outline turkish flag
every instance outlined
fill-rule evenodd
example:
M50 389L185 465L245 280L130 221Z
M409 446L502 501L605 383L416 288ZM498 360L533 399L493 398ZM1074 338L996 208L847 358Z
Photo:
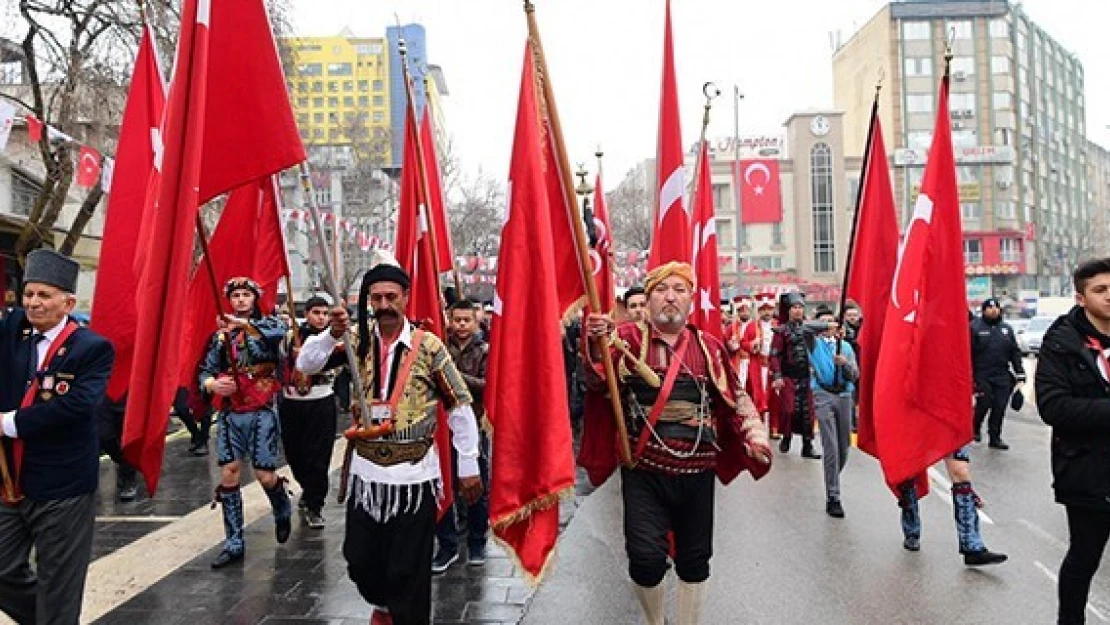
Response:
M614 304L615 291L612 267L613 251L613 240L609 214L603 188L602 175L599 168L595 183L593 222L596 239L596 244L591 251L591 257L592 269L601 305L601 312L606 313L611 312Z
M81 145L78 154L78 165L75 180L78 187L87 188L91 188L96 185L100 178L101 168L101 154L96 150L86 145Z
M271 311L275 303L279 279L290 273L277 200L278 194L275 179L268 177L232 190L209 244L210 258L220 298L227 280L237 276L249 276L259 284L263 292L258 308L263 311ZM189 284L188 299L179 378L181 385L196 392L197 367L212 335L217 329L217 318L221 311L229 312L224 302L216 300L206 260L202 258Z
M143 472L149 493L155 494L160 472L169 410L178 385L189 273L192 264L196 217L200 204L226 191L277 172L304 160L305 156L293 118L284 78L262 0L221 1L187 0L183 4L176 65L163 125L164 146L154 207L144 218L139 244L142 269L136 290L137 312L136 342L123 434L124 457Z
M662 78L657 151L655 218L648 264L648 270L671 261L692 263L692 230L691 219L684 205L684 194L686 185L679 108L676 83L670 10L670 0L666 4Z
M430 100L425 106L420 131L427 179L430 211L434 228L439 272L452 271L454 255L442 186L441 174L438 160Z
M91 314L91 328L109 340L115 349L116 357L107 392L111 399L118 401L126 391L130 379L137 318L135 295L138 281L135 259L139 235L155 160L157 134L161 125L166 96L166 87L153 45L153 36L148 27L144 27L124 109L117 152L114 178L107 202L104 230Z
M734 182L740 191L741 220L743 224L772 223L780 223L783 219L779 163L773 159L752 159L739 161L733 165Z
M701 330L723 340L723 325L720 305L721 297L720 293L719 262L709 156L707 142L701 143L695 195L693 248L697 292L694 299L693 324Z
M398 262L410 277L412 284L406 313L409 318L424 325L441 339L445 338L444 317L439 288L439 274L429 233L431 225L424 185L420 174L417 141L422 141L416 126L414 107L410 102L406 109L404 144L396 244ZM440 501L439 511L440 517L448 510L453 499L452 480L448 477L453 475L450 432L445 411L440 407L437 411L438 422L435 439L443 479L444 497ZM427 164L428 152L423 152Z
M32 114L27 114L25 117L25 121L27 125L28 138L33 143L37 143L41 141L44 129L44 123Z
M879 351L886 319L885 315L890 299L890 291L898 256L899 235L898 220L887 161L887 154L876 104L873 109L871 123L871 143L867 149L868 159L863 176L863 188L857 218L858 224L851 263L847 295L858 303L866 319L858 338L860 352L857 356L860 369L858 446L862 450L881 460L883 454L876 444L874 402L875 380Z
M960 208L949 114L949 81L947 73L941 83L933 140L913 216L904 233L892 282L890 302L887 307L874 387L875 445L880 452L885 479L893 489L903 481L920 476L928 467L972 440L972 384Z
M559 499L574 488L575 473L570 424L567 418L535 418L539 415L566 415L569 410L565 382L559 311L551 303L557 301L558 278L548 190L544 169L549 165L541 140L532 43L526 44L509 180L507 216L501 234L499 266L487 380L487 407L494 426L490 519L494 532L513 552L529 578L540 578L553 552L559 529ZM520 350L520 339L528 336L528 350Z

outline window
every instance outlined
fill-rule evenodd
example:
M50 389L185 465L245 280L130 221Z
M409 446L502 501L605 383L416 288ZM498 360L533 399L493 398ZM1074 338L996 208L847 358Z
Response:
M328 106L332 108L337 107L338 105L338 97L329 97L328 100Z
M961 215L963 220L977 220L980 216L980 206L978 202L963 202L961 205Z
M322 113L315 113L313 116L313 120L315 124L320 124L324 122L324 114Z
M369 80L360 80L357 82L358 90L361 92L365 92L369 90Z
M783 270L783 259L779 256L755 256L747 258L745 264L760 270Z
M726 219L724 220L716 220L715 227L715 231L717 236L719 248L730 248L734 246L734 237L735 231L730 220ZM727 189L729 185L719 185ZM715 192L718 185L714 185Z
M339 93L339 83L335 81L331 81L327 83L327 89L329 93Z
M714 206L716 211L729 210L733 209L732 195L730 192L730 185L726 184L712 184L712 191Z
M369 96L358 96L358 107L369 107Z
M991 56L991 70L992 74L1008 74L1011 72L1009 58L1002 56Z
M11 179L12 183L11 188L11 212L15 215L29 216L35 200L41 191L42 187L31 178L16 169L11 169Z
M931 38L931 32L930 23L926 21L909 21L902 24L903 39L908 40L927 40Z
M343 103L345 107L350 107L354 106L354 100L353 96L345 96L343 99Z
M907 57L905 60L905 72L906 76L932 76L932 59L928 57Z
M323 93L323 83L319 81L315 81L312 85L312 93Z
M1010 34L1009 25L1005 19L992 19L989 26L990 36L994 38L1008 38Z
M950 93L949 104L951 111L975 111L975 93Z
M322 64L318 63L301 64L298 68L299 74L306 76L321 76L323 73Z
M915 95L906 95L907 110L911 113L931 113L933 110L933 96L930 94L919 94Z
M382 96L374 96L373 99L373 105L376 107L384 106L384 97Z
M783 240L783 225L781 221L772 224L772 245L779 246L784 245Z
M982 242L978 239L965 239L963 242L965 264L981 264L983 260L982 255Z
M384 121L384 113L380 111L374 111L372 118L373 122L380 123Z
M381 80L373 80L373 91L378 92L382 91L384 88L384 82Z
M953 57L950 67L952 74L961 73L967 75L971 75L975 73L974 57L962 56Z
M814 271L818 273L831 273L836 271L834 224L834 195L832 164L832 155L830 147L824 143L818 143L811 149L810 156L813 236L814 240Z
M354 87L353 81L348 80L343 82L343 92L349 92L353 91Z
M961 20L959 21L949 21L946 26L946 32L951 31L954 35L954 39L971 39L972 35L972 21Z
M932 131L912 131L907 134L907 141L909 149L922 150L926 150L930 147L932 139Z
M352 63L332 63L328 65L328 74L332 76L347 76L352 75Z
M380 55L382 52L382 44L359 44L355 46L357 55Z
M324 98L320 97L315 97L317 98L313 98L313 106L318 108L324 106Z
M1004 238L1000 240L1000 261L1010 263L1016 263L1020 262L1022 254L1020 239L1012 238Z
M1012 94L1005 92L995 92L992 96L992 105L994 110L1005 110L1013 108Z
M297 98L297 108L307 108L309 105L310 99L306 97Z
M1013 220L1017 218L1015 203L1011 201L995 201L995 215L996 219Z
M297 84L297 92L303 94L308 92L310 87L308 83L302 82Z

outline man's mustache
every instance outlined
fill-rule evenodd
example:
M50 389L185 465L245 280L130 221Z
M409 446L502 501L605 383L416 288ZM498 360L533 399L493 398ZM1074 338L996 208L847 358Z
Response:
M396 317L397 315L396 311L387 308L385 309L374 310L373 314L375 318L391 317Z

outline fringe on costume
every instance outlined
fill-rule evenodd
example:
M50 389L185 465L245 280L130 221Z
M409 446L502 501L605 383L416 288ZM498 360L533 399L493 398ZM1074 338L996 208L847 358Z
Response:
M425 487L429 482L410 484L390 484L366 481L356 476L351 477L348 496L353 500L355 506L364 509L375 522L384 523L398 516L413 514L421 507L425 493ZM438 478L430 481L437 503L444 499L442 480Z

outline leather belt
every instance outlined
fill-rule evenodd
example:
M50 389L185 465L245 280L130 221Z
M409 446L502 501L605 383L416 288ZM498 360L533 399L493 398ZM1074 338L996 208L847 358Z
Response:
M380 466L387 467L407 462L415 464L426 456L432 445L432 440L421 440L404 442L390 441L384 441L379 439L367 440L355 439L356 452L363 458Z

